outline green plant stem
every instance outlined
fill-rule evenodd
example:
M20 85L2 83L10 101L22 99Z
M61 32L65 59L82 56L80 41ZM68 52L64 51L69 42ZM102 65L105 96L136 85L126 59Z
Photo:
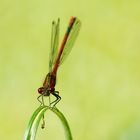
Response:
M56 108L51 108L52 111L58 116L61 121L62 124L64 128L66 139L67 140L72 140L72 135L70 129L70 128L66 119L64 115Z
M43 116L46 110L47 112L48 108L50 110L54 113L56 114L56 115L60 120L63 126L66 138L66 140L72 140L72 136L71 133L70 128L66 119L62 113L55 107L41 106L40 107L36 109L32 116L30 120L27 129L26 127L25 137L24 135L24 140L35 140L36 135L37 131L40 121Z

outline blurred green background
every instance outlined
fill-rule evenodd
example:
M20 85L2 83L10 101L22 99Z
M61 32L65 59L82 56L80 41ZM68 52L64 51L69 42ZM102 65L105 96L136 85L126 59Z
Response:
M60 17L61 21L60 27L61 29L61 40L66 29L70 16L77 16L82 22L82 27L79 36L71 53L63 65L59 69L56 89L60 92L62 99L57 106L64 114L68 121L71 128L74 140L140 140L140 52L140 0L134 0L127 1L123 0L74 0L66 1L62 0L56 1L40 0L1 0L0 5L0 91L0 140L18 140L22 139L29 120L33 112L39 105L36 99L38 97L37 88L41 86L45 76L48 71L48 57L50 45L51 21ZM48 112L46 115L46 128L43 130L39 129L37 136L37 140L52 139L64 140L62 127L56 116Z

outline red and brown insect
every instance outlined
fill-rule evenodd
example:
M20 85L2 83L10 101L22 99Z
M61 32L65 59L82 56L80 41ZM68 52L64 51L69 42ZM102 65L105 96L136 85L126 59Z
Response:
M38 98L38 99L41 103L41 105L43 101L41 101L39 99L42 95L42 100L43 100L43 96L50 96L50 94L54 95L56 98L57 99L49 104L53 104L54 102L54 107L61 99L61 98L58 91L55 91L56 77L58 68L63 62L68 55L72 48L79 32L81 26L81 22L75 17L71 17L69 24L63 39L60 48L58 52L59 40L59 25L60 21L58 18L57 24L54 20L52 23L52 27L51 42L51 47L49 57L49 73L47 74L43 84L43 86L38 89L38 93L41 94Z

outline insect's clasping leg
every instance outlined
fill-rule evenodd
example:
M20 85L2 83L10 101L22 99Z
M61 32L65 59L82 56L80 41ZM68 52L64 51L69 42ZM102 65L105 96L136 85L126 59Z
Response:
M37 99L40 103L40 107L42 104L44 105L43 95L42 94L38 96ZM43 129L45 126L44 114L43 114L41 127ZM42 97L41 99L40 101L40 97Z
M54 105L53 106L55 106L61 100L61 97L58 95L59 92L58 91L53 92L52 94L56 97L56 100L54 100L53 102L50 103L50 105L54 103ZM56 94L57 93L57 94Z
M42 102L42 100L40 100L40 97L44 96L42 94L38 96L37 99L40 103L40 107L43 103Z

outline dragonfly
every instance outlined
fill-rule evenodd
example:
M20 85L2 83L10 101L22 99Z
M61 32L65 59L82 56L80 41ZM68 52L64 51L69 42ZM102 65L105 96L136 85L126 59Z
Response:
M49 57L49 71L45 78L44 82L42 87L38 88L38 93L40 94L37 99L38 99L39 102L44 105L44 101L43 98L44 96L48 96L53 95L56 99L52 102L51 101L50 105L53 104L54 107L61 99L61 98L58 91L55 90L56 80L57 72L58 68L64 61L67 57L74 45L76 39L78 35L80 30L81 24L80 20L76 17L71 17L66 31L64 37L60 46L60 47L58 51L59 42L59 38L60 26L59 28L60 23L60 19L58 18L57 22L55 21L52 22L52 26L51 41L51 47ZM40 100L40 97L42 97L42 100Z

